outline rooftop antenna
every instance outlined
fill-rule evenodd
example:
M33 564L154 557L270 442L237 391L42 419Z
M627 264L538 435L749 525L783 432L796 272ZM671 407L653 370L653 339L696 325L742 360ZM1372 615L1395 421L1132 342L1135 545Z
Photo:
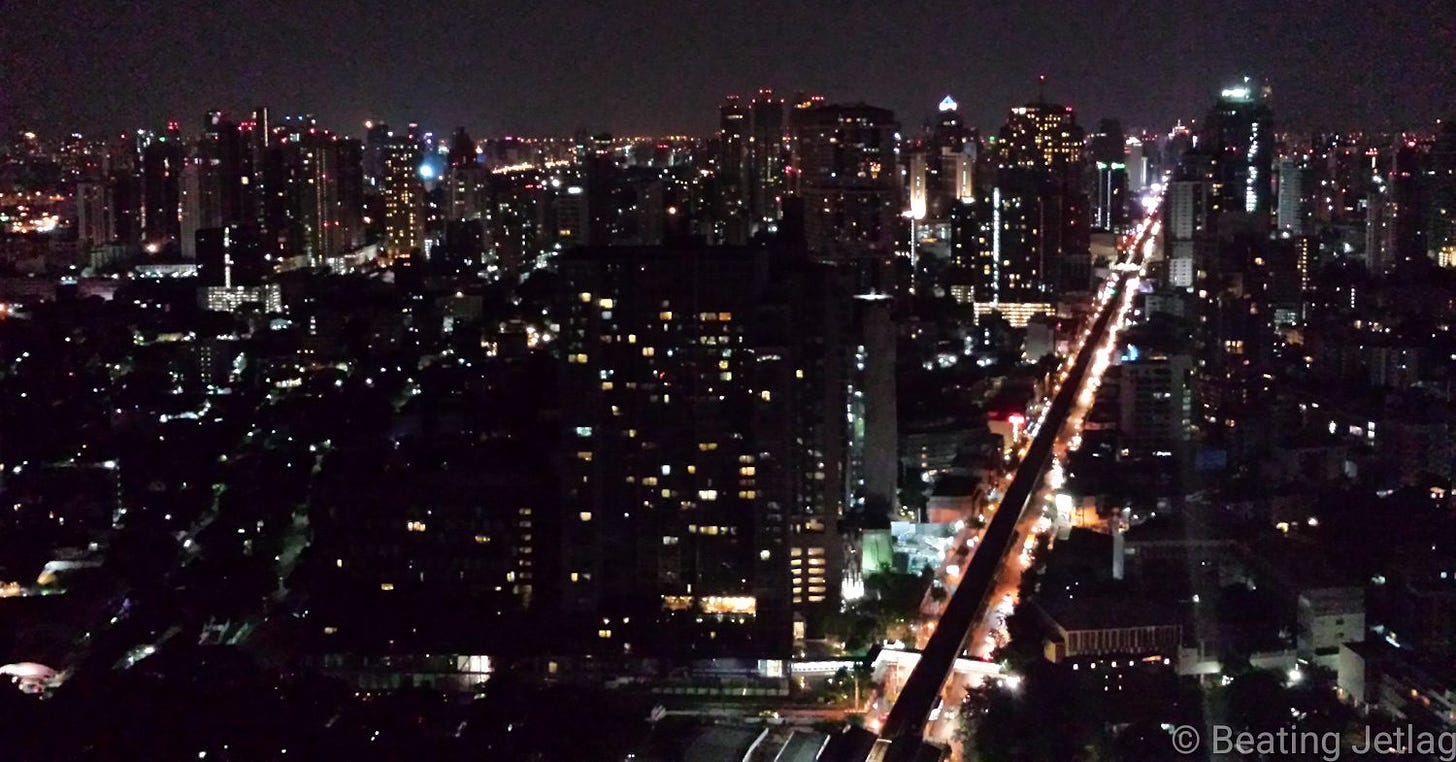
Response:
M1046 101L1045 94L1045 89L1046 75L1042 73L1039 77L1039 85L1038 102L1043 103Z

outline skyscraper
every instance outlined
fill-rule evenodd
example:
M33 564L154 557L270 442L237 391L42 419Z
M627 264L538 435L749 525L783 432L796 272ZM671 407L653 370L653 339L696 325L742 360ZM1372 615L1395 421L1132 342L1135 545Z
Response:
M1120 364L1120 431L1124 446L1135 448L1174 451L1188 442L1192 428L1192 361L1190 355L1145 349L1140 352L1133 345L1130 357Z
M1170 285L1181 288L1191 288L1194 284L1194 274L1197 268L1196 263L1205 252L1205 245L1210 235L1210 212L1209 183L1196 179L1175 179L1169 183L1164 203L1164 246L1168 272L1167 278Z
M1312 232L1315 187L1313 173L1306 155L1293 155L1280 158L1278 166L1278 202L1276 219L1279 231L1295 236L1305 235Z
M289 180L290 212L290 254L316 264L324 258L338 253L342 248L338 198L337 171L338 154L335 136L319 128L310 121L296 126L289 134L290 162Z
M1427 202L1426 241L1431 257L1444 267L1456 267L1456 121L1447 120L1440 123L1428 158L1425 176Z
M1097 132L1088 139L1088 148L1095 167L1095 204L1093 218L1094 227L1115 233L1122 232L1127 220L1128 179L1126 138L1119 122L1114 119L1103 119L1099 124Z
M217 169L202 152L200 144L193 147L184 161L179 184L180 208L180 247L182 258L190 260L196 259L196 234L200 229L217 227L223 223L219 179Z
M851 514L858 518L862 529L888 529L898 507L898 411L895 380L897 335L892 313L894 301L887 294L857 295L855 302L859 335L851 376L852 396L850 403L852 427L850 439L851 495Z
M89 179L77 183L75 192L76 204L76 220L77 236L83 247L83 252L89 247L112 241L112 226L111 211L107 201L106 185L102 182Z
M163 245L180 241L180 180L184 157L182 145L175 130L168 130L171 134L153 136L142 150L142 233L149 244Z
M1049 311L1060 293L1087 291L1091 281L1087 198L1083 188L1084 140L1071 106L1039 102L1012 108L995 147L995 179L990 192L977 201L974 218L977 234L959 237L976 243L967 263L972 301L979 316L998 310L1014 325L1023 325L1033 313Z
M382 146L383 170L380 188L384 211L384 235L381 243L383 253L390 258L407 257L424 247L424 187L419 175L420 157L418 145L406 137L396 135Z
M916 220L944 221L949 218L953 205L973 201L975 191L975 172L980 146L976 131L966 126L958 114L958 105L949 95L938 104L937 113L925 136L903 148L908 155L908 185L910 216Z
M784 99L775 96L772 89L760 89L749 106L750 130L748 146L748 171L747 184L752 233L778 220L781 215L780 200L784 192L787 143Z
M337 214L338 228L336 243L339 251L350 251L363 245L365 241L365 227L366 189L363 163L364 157L364 145L358 138L339 138L335 144L337 156L335 174L338 210Z
M114 240L130 245L136 245L142 239L142 198L139 165L139 149L134 136L124 135L109 147L106 163L104 179L111 226L111 236Z
M747 155L747 147L750 131L750 111L738 95L728 95L719 108L719 151L717 159L721 174L741 184L746 182L748 160Z
M248 202L250 163L244 134L236 123L229 120L219 111L211 111L206 115L204 132L196 151L216 176L217 207L220 220L225 223L245 222L249 220Z
M1131 198L1136 198L1149 183L1149 172L1148 161L1144 142L1140 137L1130 136L1126 138L1126 162L1128 169L1128 190Z
M1008 169L1031 170L1043 175L1056 184L1074 185L1079 181L1084 159L1084 132L1077 122L1072 108L1066 105L1044 102L1036 102L1011 109L1006 123L1000 131L997 153L998 166Z
M1428 218L1428 191L1431 186L1426 176L1425 168L1431 144L1411 136L1398 136L1390 151L1390 162L1385 188L1386 212L1389 220L1387 250L1390 268L1425 261L1429 255L1426 237Z
M795 617L835 610L839 584L837 519L843 509L844 403L840 330L847 302L835 268L808 262L802 253L764 248L722 247L591 247L563 254L563 367L565 599L568 610L607 618L615 638L625 637L627 619L639 623L638 632L680 632L673 646L693 653L788 654Z
M805 237L811 253L833 261L853 261L861 263L861 285L877 281L887 289L884 275L874 276L875 263L886 264L895 252L896 220L900 209L898 167L898 126L891 111L862 104L817 104L796 110L794 117L794 168L798 194L803 198Z
M484 175L478 160L475 143L461 126L452 137L448 157L448 165L446 171L446 221L478 219L482 211Z
M1226 211L1239 211L1268 218L1273 212L1273 174L1274 140L1272 114L1268 104L1271 89L1267 86L1254 86L1246 77L1244 83L1223 89L1204 126L1201 144L1215 155L1217 171L1213 191L1219 200L1218 207Z

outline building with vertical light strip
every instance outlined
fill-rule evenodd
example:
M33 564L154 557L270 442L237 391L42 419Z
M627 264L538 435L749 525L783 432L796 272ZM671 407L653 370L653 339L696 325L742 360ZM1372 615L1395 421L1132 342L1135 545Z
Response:
M973 303L977 318L999 311L1013 326L1023 326L1032 315L1052 310L1060 295L1085 291L1090 287L1089 218L1086 193L1083 188L1084 146L1083 132L1069 106L1040 102L1012 108L994 146L994 183L978 200L972 213L960 225L956 237L963 247L957 252L966 282L951 288L957 300Z

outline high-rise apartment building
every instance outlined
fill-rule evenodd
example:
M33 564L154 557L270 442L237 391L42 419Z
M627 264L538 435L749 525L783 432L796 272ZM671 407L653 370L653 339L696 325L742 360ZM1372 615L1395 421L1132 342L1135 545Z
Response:
M1125 447L1173 452L1189 441L1192 430L1192 361L1189 355L1140 350L1133 344L1121 365L1120 398L1120 433Z
M1456 267L1456 121L1445 120L1440 125L1429 155L1425 175L1427 194L1426 240L1430 256L1444 267Z
M154 135L142 150L141 175L142 197L142 233L148 244L160 246L180 241L180 182L184 159L183 147L175 128L164 135Z
M564 518L564 601L569 611L603 617L619 640L632 632L678 632L677 649L785 656L795 633L795 621L836 609L840 579L837 522L844 508L845 408L841 327L846 323L847 301L837 268L809 262L803 253L766 248L591 247L563 254L562 391Z
M335 136L310 123L298 127L289 133L290 162L289 193L291 205L289 238L292 245L289 253L311 263L319 263L325 258L340 252L343 248L337 178L337 140Z
M364 245L366 236L364 219L367 201L366 182L364 171L364 145L358 138L339 138L335 143L336 159L334 175L338 208L337 215L338 230L335 236L336 251L349 251Z
M384 226L381 250L388 258L407 257L424 248L424 188L419 173L421 157L418 144L403 136L394 136L382 146L383 170L380 185L380 194L383 200Z
M748 147L748 196L750 217L754 231L763 228L777 221L781 215L780 202L785 190L785 172L788 154L788 138L784 98L776 97L772 89L760 89L749 106L750 128Z
M867 265L861 268L861 282L872 279L875 263L887 263L895 251L896 223L900 208L900 186L898 154L898 127L892 111L862 104L814 104L794 111L794 172L798 195L803 198L805 238L812 254L833 261L857 261Z
M475 143L462 126L452 136L449 150L445 181L445 215L447 221L477 219L481 217L484 199L484 171L479 163Z
M82 243L83 249L109 242L113 237L113 226L106 185L100 181L90 179L77 183L75 192L76 206L76 226L78 239Z
M1301 155L1282 156L1278 165L1278 202L1276 219L1278 230L1296 237L1312 233L1315 188L1314 175L1307 156Z

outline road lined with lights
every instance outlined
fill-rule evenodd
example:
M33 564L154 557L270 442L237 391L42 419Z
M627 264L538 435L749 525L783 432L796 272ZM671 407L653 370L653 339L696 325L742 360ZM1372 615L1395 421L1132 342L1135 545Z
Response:
M1099 312L1075 353L1075 360L1066 368L1051 404L1047 406L997 509L982 533L980 542L963 568L963 573L921 655L884 722L881 732L882 739L919 743L964 644L978 629L1007 564L1016 564L1023 523L1040 517L1040 501L1033 501L1043 486L1043 478L1072 410L1089 402L1083 395L1090 379L1104 371L1110 360L1109 340L1114 336L1113 325L1120 325L1137 282L1139 271L1159 226L1151 217L1142 223L1127 250L1128 259L1117 266L1099 293Z

